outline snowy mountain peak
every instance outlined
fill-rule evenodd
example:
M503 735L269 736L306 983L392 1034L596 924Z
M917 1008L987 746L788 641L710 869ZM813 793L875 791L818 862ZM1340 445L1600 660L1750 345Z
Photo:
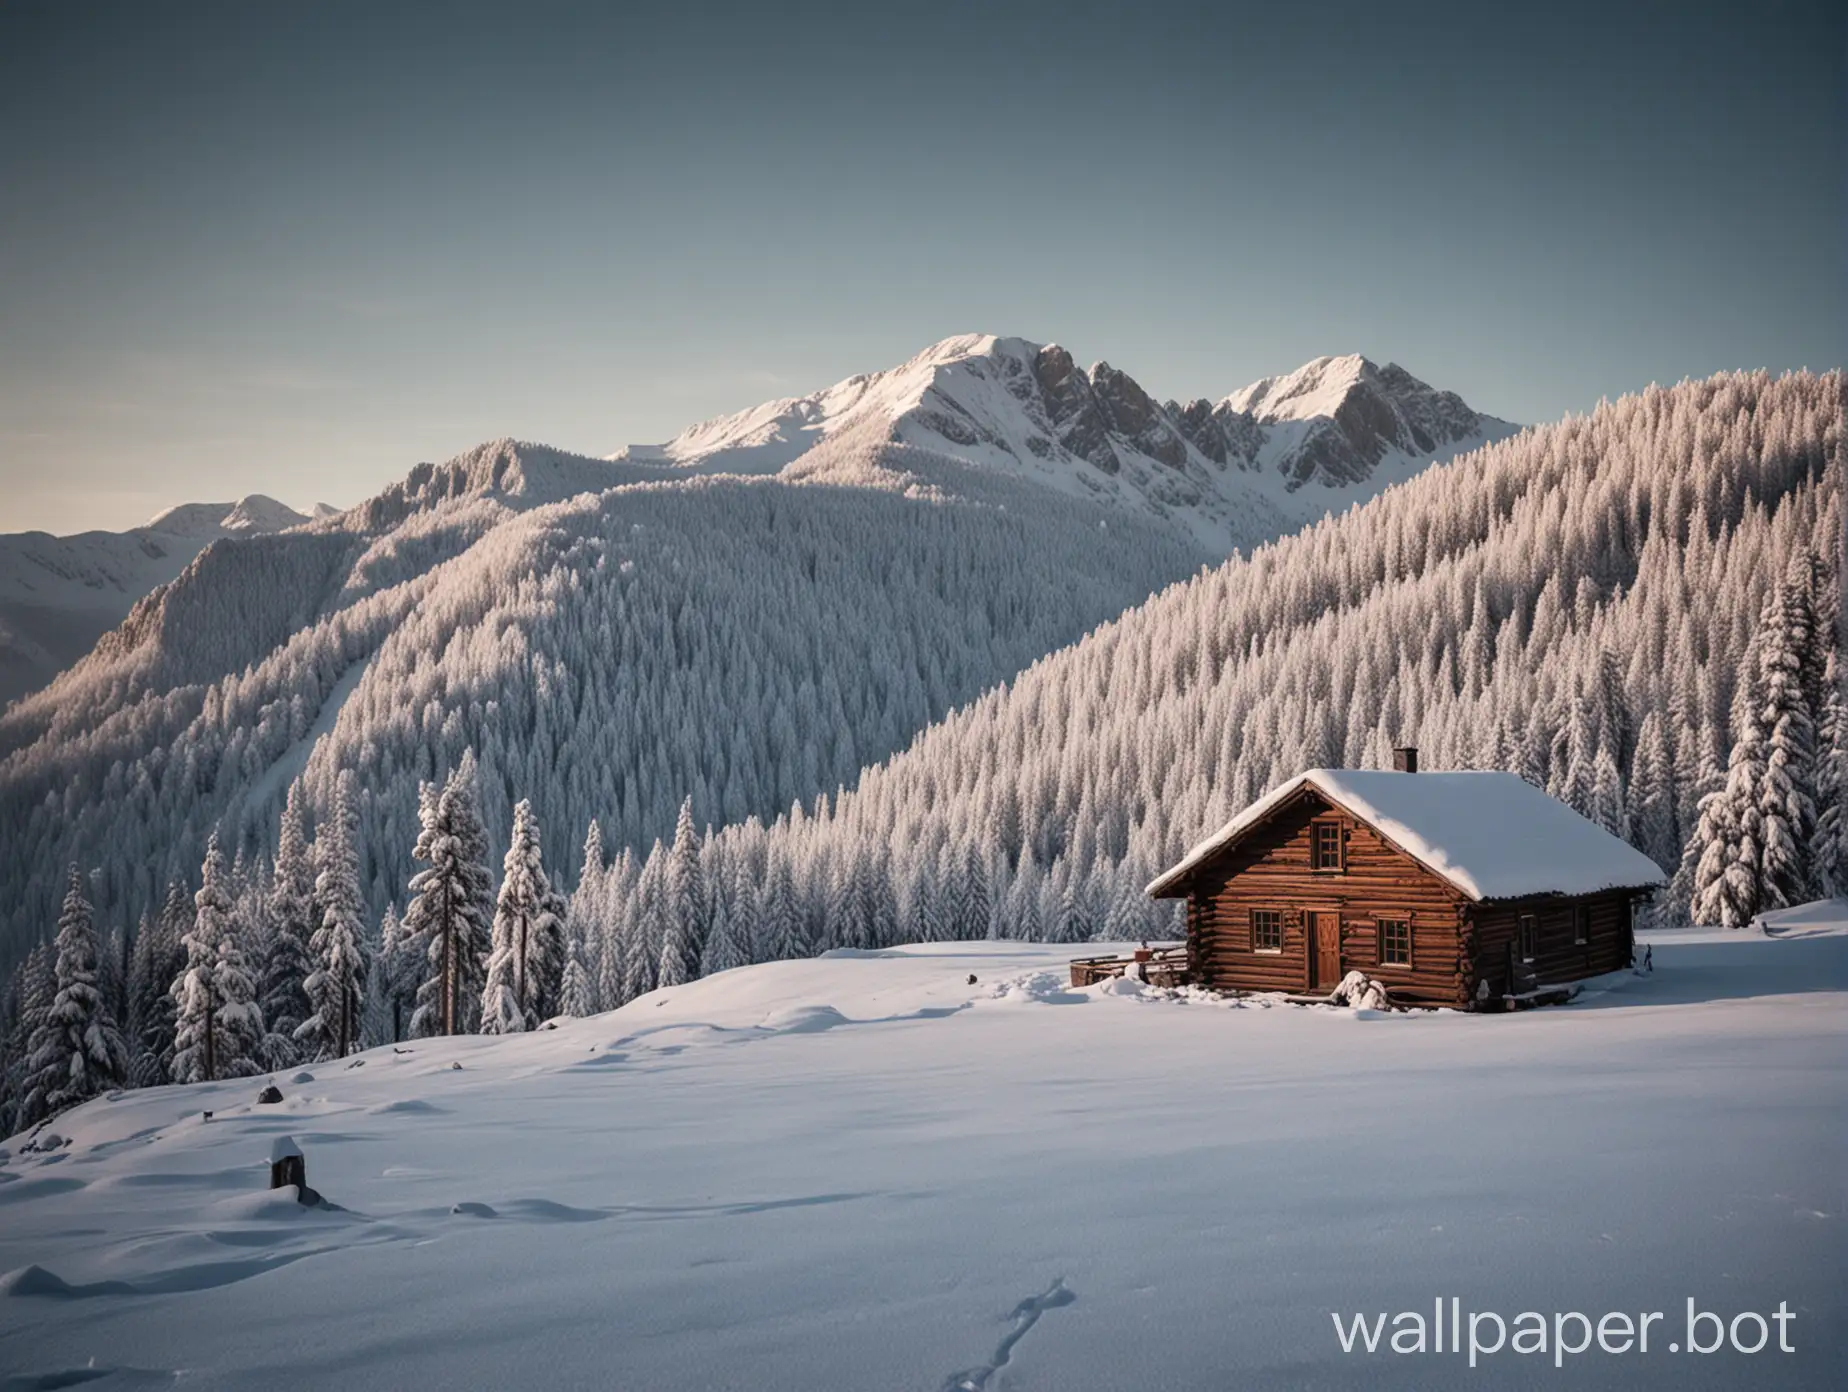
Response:
M250 494L235 502L185 503L168 507L148 520L140 530L172 537L212 538L225 533L253 534L279 531L308 521L307 516L266 495Z
M1387 457L1426 458L1513 433L1516 426L1473 411L1457 394L1434 389L1392 362L1382 367L1359 355L1317 358L1291 373L1264 378L1213 404L1194 402L1180 412L1194 426L1190 438L1208 454L1222 448L1228 457L1264 465L1284 475L1292 489L1311 482L1340 488L1365 483Z
M1086 498L1103 499L1182 524L1200 540L1221 551L1266 538L1382 488L1431 462L1512 432L1508 424L1478 415L1453 394L1438 392L1391 364L1382 369L1358 355L1317 359L1290 374L1265 379L1217 402L1161 403L1127 373L1102 360L1083 370L1063 346L989 334L964 334L938 341L894 369L850 377L808 396L783 398L695 425L662 445L633 446L610 457L614 462L708 472L773 474L793 465L817 445L851 431L852 438L910 445Z
M661 465L597 459L534 443L507 438L486 442L442 463L425 462L415 465L404 478L349 510L316 515L319 520L336 519L330 525L343 530L378 532L395 526L415 514L430 511L451 500L486 499L517 511L636 482L676 477L678 473Z
M1367 375L1377 371L1372 363L1358 354L1333 357L1320 357L1287 374L1263 378L1224 398L1233 409L1244 411L1265 422L1332 415L1346 397Z
M252 494L241 499L221 521L220 525L227 531L253 534L279 531L307 522L309 517L266 495Z

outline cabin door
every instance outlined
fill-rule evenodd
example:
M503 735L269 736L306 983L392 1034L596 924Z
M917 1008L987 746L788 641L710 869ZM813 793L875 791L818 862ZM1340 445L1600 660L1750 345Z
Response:
M1340 917L1338 913L1319 912L1311 915L1313 930L1313 942L1310 961L1311 971L1310 987L1330 991L1342 978L1340 938Z

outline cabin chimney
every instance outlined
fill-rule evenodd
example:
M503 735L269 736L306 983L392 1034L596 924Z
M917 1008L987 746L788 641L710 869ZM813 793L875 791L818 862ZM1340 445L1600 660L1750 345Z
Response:
M1418 769L1418 749L1412 745L1393 749L1393 766L1395 771L1403 773L1416 773Z

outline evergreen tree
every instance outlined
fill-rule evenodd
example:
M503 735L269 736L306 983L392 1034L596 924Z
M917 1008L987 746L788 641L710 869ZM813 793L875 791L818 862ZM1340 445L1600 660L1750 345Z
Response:
M510 1033L533 1029L555 1011L564 968L563 905L550 886L540 852L539 831L529 800L516 804L514 824L492 929L492 943L482 1001L482 1033Z
M369 954L360 888L358 855L354 840L356 821L352 771L344 771L338 781L334 811L315 842L319 870L314 888L321 920L308 945L313 969L302 985L314 1010L294 1031L307 1059L341 1058L360 1048Z
M788 865L780 855L773 858L765 887L759 920L760 942L755 954L760 961L790 960L811 955L801 929L792 878Z
M1815 732L1805 670L1811 665L1816 626L1805 576L1794 569L1778 586L1766 608L1760 630L1757 727L1765 733L1765 753L1758 798L1760 832L1762 908L1771 909L1807 901L1814 881L1812 844L1815 828Z
M314 872L305 824L305 795L299 778L290 786L283 811L272 877L268 913L269 932L260 975L260 1001L267 1029L263 1047L264 1062L272 1071L291 1067L302 1058L302 1047L295 1034L314 1012L304 984L315 968L308 946L314 931Z
M1763 905L1761 793L1764 779L1765 747L1761 705L1749 670L1735 703L1737 730L1723 788L1702 798L1695 836L1688 850L1694 861L1691 912L1696 923L1738 928L1750 923Z
M480 819L475 790L475 760L469 751L439 793L427 788L422 798L422 826L414 855L427 866L411 879L412 899L404 917L404 929L424 950L428 973L417 993L417 1007L411 1023L412 1035L425 1036L475 1032L494 897L485 858L486 838Z
M607 896L610 871L606 864L600 827L594 817L589 824L582 849L582 861L577 883L567 901L564 922L564 938L580 956L580 964L586 975L593 1004L601 986L604 936L609 915Z
M662 925L667 853L658 839L642 866L624 918L620 955L623 963L623 1004L653 990L657 987L662 943L666 936Z
M1043 875L1034 857L1032 847L1029 842L1021 847L1009 892L1008 911L1008 936L1021 940L1039 940L1043 935L1043 922L1041 916L1041 900Z
M1822 713L1817 732L1817 772L1816 776L1817 826L1815 838L1815 865L1818 894L1831 897L1848 895L1848 790L1848 710L1845 706L1839 653L1832 644L1826 658Z
M379 936L380 948L373 975L379 980L380 1014L380 1038L398 1044L408 1036L418 988L421 983L424 960L420 943L406 931L394 905L389 905L381 919Z
M706 894L701 872L699 839L693 829L690 796L683 801L677 819L674 840L666 866L666 896L663 919L664 932L657 985L664 987L683 984L696 978L706 936L707 918Z
M118 927L100 940L97 963L97 988L102 998L104 1011L115 1026L118 1035L126 1041L128 1010L128 974L131 945L131 938ZM119 1083L126 1084L128 1077L126 1069Z
M35 1124L43 1118L43 1093L34 1099L30 1069L32 1040L38 1036L57 996L57 983L53 944L41 941L26 955L15 976L13 1016L8 1033L6 1091L9 1097L9 1133Z
M1594 759L1590 819L1617 838L1627 838L1629 831L1624 791L1615 756L1600 736L1600 742Z
M72 865L56 939L55 996L38 1017L30 1040L26 1065L28 1084L23 1113L28 1123L54 1115L125 1081L129 1057L115 1020L109 1015L97 983L97 940L90 907L79 871Z
M185 964L182 923L191 906L182 885L170 884L167 898L157 918L143 918L131 957L129 993L130 1019L128 1042L132 1054L131 1079L136 1087L159 1086L169 1081L177 1009L169 988Z
M964 940L979 940L988 938L992 930L993 907L986 860L972 837L965 843L958 920L959 936Z
M1632 842L1668 873L1673 871L1679 858L1682 841L1676 819L1676 801L1668 749L1660 713L1651 710L1641 724L1630 787L1630 826Z
M558 1014L566 1017L585 1018L595 1013L589 975L585 966L582 940L574 936L568 940L566 964L561 983Z
M260 1070L255 1057L261 1048L262 1023L254 986L235 933L227 871L216 834L208 844L192 929L185 935L186 965L173 984L172 995L177 1006L172 1075L175 1082L187 1083L250 1075Z

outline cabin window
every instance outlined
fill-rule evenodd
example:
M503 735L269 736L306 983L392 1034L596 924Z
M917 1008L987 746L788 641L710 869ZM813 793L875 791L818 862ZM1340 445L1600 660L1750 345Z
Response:
M1259 952L1281 952L1283 943L1282 911L1254 909L1251 913L1251 936L1253 950Z
M1521 914L1518 919L1518 950L1522 962L1531 962L1536 958L1537 920L1533 914Z
M1412 966L1412 942L1410 922L1406 917L1383 917L1377 920L1380 965L1407 967Z
M1312 869L1316 871L1339 871L1343 870L1343 831L1340 823L1329 821L1317 822L1312 825Z
M1581 904L1574 907L1574 946L1586 946L1589 942L1590 921L1589 906Z

